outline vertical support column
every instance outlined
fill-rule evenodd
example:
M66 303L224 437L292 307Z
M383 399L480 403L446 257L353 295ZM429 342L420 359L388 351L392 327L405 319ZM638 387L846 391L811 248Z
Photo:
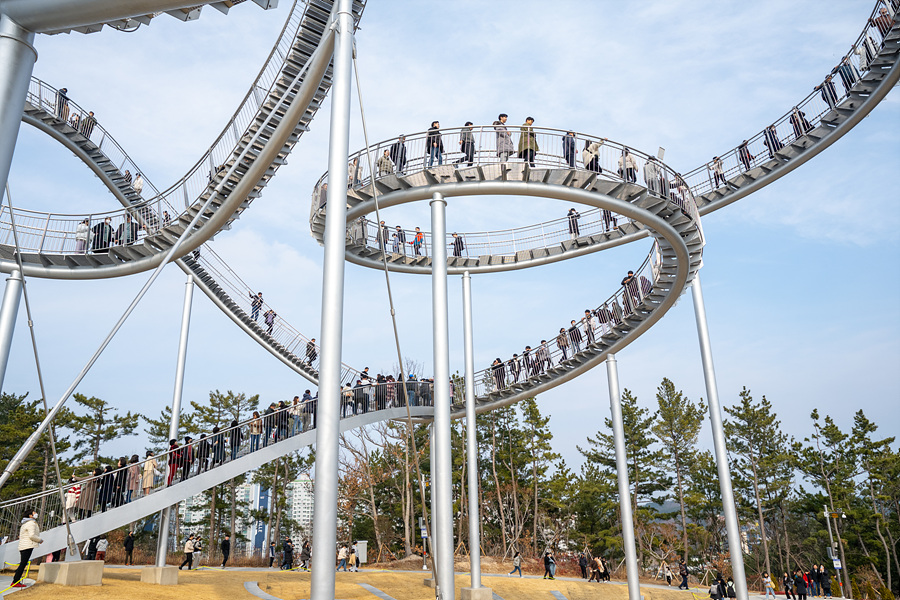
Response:
M169 430L169 439L177 439L179 432L181 407L182 403L184 375L185 370L194 285L192 276L188 274L185 290L177 363ZM165 567L167 557L169 530L171 519L172 506L161 510L158 526L158 537L156 563L155 567Z
M691 285L692 295L710 415L719 481L733 575L738 600L748 600L747 584L744 567L739 524L736 511L725 440L723 424L712 355L705 308L699 274L696 274Z
M7 366L21 297L23 292L23 280L19 269L13 269L6 280L6 284L2 302L0 306L0 390L2 390Z
M453 553L452 488L451 412L447 280L446 213L446 202L440 193L434 193L431 201L432 249L432 302L433 324L434 394L434 437L435 471L433 478L435 493L434 513L435 557L439 591L443 600L454 600L455 594Z
M319 398L317 405L316 455L314 498L313 545L311 584L311 600L334 600L335 594L334 551L336 547L336 525L337 521L341 367L344 290L344 262L348 166L351 74L353 41L351 0L339 0L335 40L328 165L330 185L327 190L324 247Z
M609 354L606 360L608 378L612 425L615 450L619 500L626 566L629 600L641 600L632 508L632 501L628 473L628 466L625 445L624 428L616 359L614 354Z
M468 483L469 542L469 551L471 570L471 588L462 588L461 595L464 600L492 599L491 589L481 587L480 524L477 433L476 426L474 376L473 324L470 274L467 270L462 277L464 339L465 373L466 432Z
M35 33L25 30L4 14L0 14L0 201L4 195L16 143L29 83L37 57L37 53L33 45Z
M439 533L436 526L438 519L435 506L435 462L435 454L434 427L433 423L428 426L429 436L429 457L430 479L430 496L429 494L432 539L430 540L431 548L432 561L435 565L435 574L437 567L437 559L439 551L439 546L438 541L439 537ZM433 582L436 586L438 582Z

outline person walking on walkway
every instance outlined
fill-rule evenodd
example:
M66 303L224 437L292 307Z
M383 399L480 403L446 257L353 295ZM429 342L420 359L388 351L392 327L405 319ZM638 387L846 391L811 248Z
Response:
M225 534L224 538L220 545L220 548L223 555L223 558L221 566L224 569L229 558L230 554L231 547L230 536L229 534Z
M533 128L534 118L529 116L525 119L525 123L520 128L520 135L518 149L518 156L530 165L531 168L535 167L535 156L539 149L538 143Z
M574 207L570 208L567 214L568 224L568 229L571 239L575 239L580 236L579 220L581 215L577 211Z
M339 562L336 571L340 571L342 568L346 573L347 569L348 550L345 544L339 549L337 558Z
M492 123L496 134L497 153L501 163L506 163L514 150L514 147L511 136L506 126L508 115L504 113L500 113L497 120Z
M775 600L775 584L773 583L768 571L763 574L763 584L766 588L766 600L769 600L769 594L773 595L772 596L772 600Z
M40 529L36 521L37 512L30 508L25 510L20 526L18 547L20 554L20 560L13 577L13 583L11 587L18 588L23 588L27 586L22 581L24 572L29 562L34 549L38 547L43 541L40 537Z
M460 133L460 138L459 142L461 152L463 153L463 157L456 161L456 164L460 164L466 162L470 167L473 166L475 149L475 138L473 134L473 124L471 121L467 121Z
M312 365L317 358L317 354L316 341L314 337L306 344L305 355L305 361L308 365Z
M684 559L682 558L679 563L679 574L682 580L678 587L679 589L683 589L685 590L689 589L688 580L688 570Z
M513 560L513 570L508 573L508 576L510 576L517 571L518 571L520 579L522 577L521 562L522 561L520 552L516 551Z
M251 291L249 295L251 302L251 307L252 319L257 322L259 315L260 311L263 305L263 297L262 292L258 292L258 294L254 296Z
M192 567L193 558L193 554L195 549L194 538L194 534L190 534L188 539L186 540L184 548L184 560L178 568L181 570L186 564L190 571Z
M431 167L437 158L438 165L442 165L444 149L442 140L442 136L440 132L440 125L439 121L433 121L428 131L426 137L426 145L429 158L429 167Z
M276 557L276 541L271 541L269 548L269 568L272 568Z
M398 141L391 145L389 153L390 159L396 167L398 174L402 174L405 172L405 168L407 161L407 152L405 144L405 136L401 134L398 139Z
M568 131L562 138L562 150L564 159L570 168L576 168L576 160L577 154L575 133L572 131Z

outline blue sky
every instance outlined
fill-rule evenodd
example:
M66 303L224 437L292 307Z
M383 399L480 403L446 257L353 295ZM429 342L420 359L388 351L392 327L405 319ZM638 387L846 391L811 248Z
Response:
M855 41L873 5L869 0L852 0L822 9L821 3L763 1L747 4L705 1L554 3L515 1L434 3L371 1L357 37L361 83L371 141L423 130L436 118L445 126L488 123L504 111L516 125L530 114L539 126L578 129L652 153L662 145L667 164L684 173L764 128L806 95ZM799 439L810 434L809 412L816 407L847 429L860 407L889 435L898 435L900 340L897 192L891 180L900 165L900 98L894 90L868 118L823 154L769 187L703 219L707 241L702 274L721 400L731 405L743 385L773 401L786 431ZM274 12L240 4L227 17L207 7L198 21L185 24L165 16L129 35L108 29L93 35L38 36L35 75L60 88L97 116L160 190L188 171L226 123L271 49L290 6L285 0ZM322 249L308 234L309 197L314 183L326 169L328 100L284 168L230 231L217 236L213 248L295 328L319 339ZM610 295L626 270L639 266L650 247L647 241L526 271L474 277L476 369L540 340ZM166 271L77 391L103 398L124 409L155 415L171 401L185 275L173 266ZM146 279L147 274L109 281L60 282L31 279L29 285L49 400L58 399ZM259 393L266 403L299 394L310 385L245 336L200 293L195 296L184 400L203 400L211 389ZM49 138L23 125L9 181L16 206L64 212L111 209L118 204L81 163ZM653 329L618 355L621 383L651 407L659 380L667 376L691 398L706 397L689 293ZM347 264L344 363L388 373L396 363L382 273ZM575 446L597 431L609 413L605 371L602 367L539 397L540 408L550 414L555 448L571 465L581 462ZM479 231L521 226L564 215L567 205L525 198L478 198L448 202L449 231ZM404 354L431 367L430 279L397 274L393 280ZM22 307L4 391L39 394ZM450 283L451 370L462 370L461 285L456 277ZM388 211L390 222L428 228L428 206L424 204ZM111 455L143 448L143 440L132 438L109 446ZM350 149L363 146L355 96Z

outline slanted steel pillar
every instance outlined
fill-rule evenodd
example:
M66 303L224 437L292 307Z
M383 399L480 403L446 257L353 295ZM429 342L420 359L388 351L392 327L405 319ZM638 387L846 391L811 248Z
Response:
M632 507L632 501L628 473L628 466L625 446L624 427L616 359L614 354L609 354L606 360L611 410L611 418L615 451L620 513L625 556L629 600L641 600Z
M437 582L442 600L454 600L455 594L454 577L454 563L452 487L451 408L450 386L447 276L446 213L446 202L441 194L436 192L431 199L432 251L432 293L434 384L434 440L435 468L433 479L435 493L433 529L435 537L435 562L437 574Z
M185 290L177 363L170 422L169 439L178 439L179 433L185 367L190 324L193 291L194 285L192 276L188 274ZM158 538L156 562L157 568L166 566L168 546L169 529L172 507L166 507L160 514L158 525Z
M20 302L23 290L23 279L19 270L13 269L6 281L6 285L0 310L0 390L2 390L7 366Z
M718 475L723 504L723 512L725 520L733 576L738 600L749 600L743 558L740 530L735 504L726 448L723 424L712 355L705 308L699 274L696 274L691 285L700 349L708 400Z
M333 62L332 110L331 115L328 166L330 184L327 194L324 245L319 398L317 405L316 456L314 499L313 544L311 583L311 600L335 600L335 579L334 558L337 520L342 338L344 294L344 262L347 190L345 183L348 175L350 98L353 39L351 0L339 0Z

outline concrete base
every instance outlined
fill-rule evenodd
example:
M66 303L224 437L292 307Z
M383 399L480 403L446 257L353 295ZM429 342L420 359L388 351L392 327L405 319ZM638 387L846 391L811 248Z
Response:
M428 578L423 581L424 585L431 588L435 588L436 587L435 580L432 578Z
M173 566L165 566L163 567L143 567L141 570L141 582L146 583L160 585L178 585L178 575L179 571L177 567Z
M493 596L492 589L484 587L478 588L461 588L461 600L492 600Z
M68 586L101 586L104 566L104 561L95 560L91 561L84 560L82 561L44 563L40 565L37 581L42 582Z

